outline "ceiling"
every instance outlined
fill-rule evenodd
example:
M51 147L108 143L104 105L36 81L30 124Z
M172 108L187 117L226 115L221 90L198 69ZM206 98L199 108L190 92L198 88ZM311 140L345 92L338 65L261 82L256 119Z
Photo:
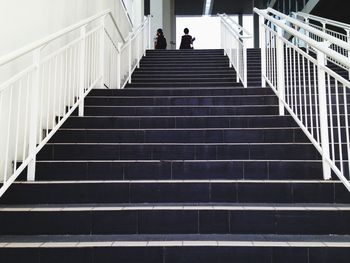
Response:
M266 0L213 0L213 6L211 14L216 15L217 13L238 14L252 14L253 7L257 6L261 7L262 3L266 3ZM203 15L204 7L206 0L175 0L175 15L192 16L199 15ZM149 0L145 0L145 11L147 15L149 12Z

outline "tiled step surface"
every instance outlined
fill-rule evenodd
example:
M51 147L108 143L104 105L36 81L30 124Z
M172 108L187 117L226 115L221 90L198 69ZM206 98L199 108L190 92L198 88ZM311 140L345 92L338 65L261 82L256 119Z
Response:
M277 98L270 88L261 88L260 63L260 51L252 49L248 51L248 89L236 82L236 76L222 50L149 50L132 77L132 82L122 90L92 90L85 101L85 117L71 116L38 155L36 182L25 182L26 170L0 200L0 262L33 262L37 263L72 262L96 263L113 262L202 262L306 262L347 262L350 246L349 210L350 194L335 176L329 182L322 179L322 163L316 149L312 146L291 116L278 116Z
M3 204L61 204L122 203L200 203L214 202L225 203L238 203L243 206L247 203L288 203L292 205L296 203L339 203L350 204L349 194L340 181L332 181L326 182L314 180L264 180L260 179L256 180L178 180L134 180L126 181L118 180L110 181L101 179L94 181L41 181L33 183L16 183L0 201Z

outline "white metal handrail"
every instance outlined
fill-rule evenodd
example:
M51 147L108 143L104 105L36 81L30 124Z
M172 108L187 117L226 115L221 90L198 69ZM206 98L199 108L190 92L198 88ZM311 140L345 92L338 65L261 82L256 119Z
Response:
M323 45L328 45L330 49L331 49L335 52L333 55L329 56L327 55L327 59L335 63L339 66L345 69L349 70L349 59L347 56L350 50L350 43L347 42L337 37L322 31L314 27L316 26L309 25L299 20L286 15L268 7L267 12L272 16L280 20L284 20L287 26L293 28L297 28L299 32L303 33L303 34L319 43L323 43ZM308 51L313 51L313 49L306 43L306 47ZM295 40L300 46L300 38L296 38ZM342 56L338 56L335 53L336 53ZM348 61L345 64L344 61Z
M290 14L297 19L301 20L305 23L319 30L343 41L350 44L350 25L345 23L340 22L325 18L301 12L298 12ZM350 52L343 48L336 45L330 46L337 52L342 54L350 59ZM319 37L313 34L309 34L310 37L318 41L323 41ZM342 67L344 65L338 65Z
M150 18L145 19L142 25L129 35L126 40L122 35L109 9L66 28L39 41L35 42L0 59L0 66L4 67L24 57L32 56L32 62L29 66L0 85L0 178L3 182L0 191L0 197L27 167L27 180L35 180L35 164L37 154L72 113L77 110L78 116L84 116L84 98L92 88L106 86L110 88L122 88L127 81L131 82L131 74L144 54L146 47L150 48ZM59 47L48 55L43 56L43 48L61 38L72 39L71 33L76 37ZM111 30L105 25L108 17L112 20L114 26ZM119 35L121 42L116 39L113 30Z
M236 72L236 80L237 82L241 81L244 87L247 87L247 48L244 40L252 37L247 30L244 29L238 24L233 20L224 14L217 14L220 18L221 28L221 46L224 50L226 56L227 55L229 59L229 66L234 68Z
M322 157L323 171L323 176L325 180L331 179L332 173L336 175L350 192L350 164L349 160L350 148L350 142L348 112L348 105L350 82L326 67L326 55L337 60L341 55L333 50L329 46L316 41L302 33L298 29L294 29L269 14L271 10L260 10L255 8L254 11L259 15L260 37L260 44L262 60L262 74L263 86L269 85L279 98L279 115L284 115L286 110L298 124ZM284 37L285 32L305 42L315 50L317 55L315 58ZM344 61L348 66L350 62ZM266 26L267 21L270 26Z
M130 28L131 30L134 26L133 23L131 19L128 11L123 0L120 0L121 6L122 6L122 10L123 10L126 17L128 21Z

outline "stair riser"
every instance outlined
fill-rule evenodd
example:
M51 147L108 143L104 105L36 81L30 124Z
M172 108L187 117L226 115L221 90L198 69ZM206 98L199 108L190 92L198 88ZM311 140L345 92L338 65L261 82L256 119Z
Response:
M165 107L122 107L108 107L86 106L84 111L85 111L86 116L196 116L233 115L274 115L278 114L278 106L263 106L255 107L257 106L245 107L221 107L217 106L209 107Z
M312 144L299 144L280 145L276 144L258 145L251 145L247 144L237 145L168 145L164 144L154 145L136 145L128 144L124 145L76 144L48 144L45 148L40 151L37 157L38 160L231 160L233 159L240 160L313 160L321 158ZM344 153L343 157L346 158L346 152L344 148Z
M106 161L96 162L42 162L38 161L36 168L36 180L56 180L60 181L65 180L197 180L214 179L237 180L287 180L291 179L298 180L317 180L322 179L322 166L320 161L292 161L294 162L280 161L273 162L267 161L187 161L163 161L145 162L139 161L135 162L110 162ZM26 180L26 171L22 173L20 180Z
M219 210L183 210L180 206L177 210L154 210L114 211L46 211L2 212L0 220L0 235L101 235L106 234L110 235L137 234L280 234L309 235L336 234L341 235L350 234L350 211L261 211L257 210L247 211L239 210L235 211Z
M109 98L87 97L85 101L85 105L89 105L110 106L114 105L117 106L133 106L131 105L140 106L165 106L170 105L174 106L179 105L200 105L204 106L215 105L276 105L278 101L277 97L273 96L268 97L261 96L259 97L215 97L217 98L210 97L206 97L198 98L200 97L178 98L167 97L157 98L140 98L136 97L132 98Z
M127 129L138 128L142 129L149 128L256 128L279 127L297 127L297 125L291 117L287 116L261 116L231 117L233 116L225 117L218 116L210 117L184 117L178 116L180 117L83 117L85 118L77 117L70 117L63 125L64 128L89 128L104 129L102 128L111 129Z
M137 182L113 183L109 182L107 183L63 183L47 184L43 183L39 184L13 184L11 188L7 191L0 201L3 204L74 204L109 203L121 204L134 203L203 203L207 202L216 203L290 203L350 203L350 197L346 188L340 183L294 183L290 182L278 183L265 183L259 182L253 183L243 182L231 183L227 182L217 183L213 182L209 183L135 183Z
M123 131L103 130L59 130L54 136L50 142L53 143L96 143L100 142L141 143L218 143L277 143L308 142L307 138L299 128L298 130L188 130L143 130L127 130Z
M232 95L230 96L239 95L274 95L273 91L269 88L234 88L230 88L222 89L221 88L193 89L171 89L173 88L165 89L147 89L143 88L135 89L111 90L103 89L93 89L87 96L121 96L119 97L127 96L225 96Z
M230 82L234 82L237 80L232 76L227 76L229 77L225 77L211 78L213 77L205 78L185 78L179 77L173 78L167 77L169 78L163 78L155 80L156 79L150 78L145 78L133 77L132 79L133 83L140 83L145 84L150 83L154 83L158 81L161 82L166 82L170 83L173 82L177 83L181 82L186 83L194 83L199 82L199 83L203 82L210 83L217 83L224 82L222 83Z
M262 263L281 262L315 263L319 262L326 263L347 263L350 256L350 250L346 248L316 247L256 247L249 247L243 245L235 247L220 247L212 246L208 247L198 246L183 247L179 246L169 247L98 247L76 248L29 248L25 249L21 248L17 249L5 248L0 249L0 259L4 262L56 263L60 263L63 257L65 263L119 262L138 263L174 263L178 262L185 263L209 263L256 262Z
M208 83L204 81L202 82L185 82L181 83L175 82L160 82L156 81L153 83L135 83L127 84L125 88L196 88L194 87L203 88L220 88L227 87L231 88L236 87L242 87L242 84L234 81L232 82L210 82Z

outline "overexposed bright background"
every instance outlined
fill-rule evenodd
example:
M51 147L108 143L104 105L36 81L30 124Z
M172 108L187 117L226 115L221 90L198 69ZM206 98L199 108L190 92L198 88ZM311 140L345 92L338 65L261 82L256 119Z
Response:
M176 16L176 49L179 49L181 38L184 34L183 30L187 27L190 31L189 34L196 38L194 45L194 49L215 49L220 48L220 20L218 17L200 16L193 17L187 16ZM243 22L244 28L253 34L253 15L243 15ZM247 42L247 48L253 47L253 39ZM238 22L238 15L231 17Z

